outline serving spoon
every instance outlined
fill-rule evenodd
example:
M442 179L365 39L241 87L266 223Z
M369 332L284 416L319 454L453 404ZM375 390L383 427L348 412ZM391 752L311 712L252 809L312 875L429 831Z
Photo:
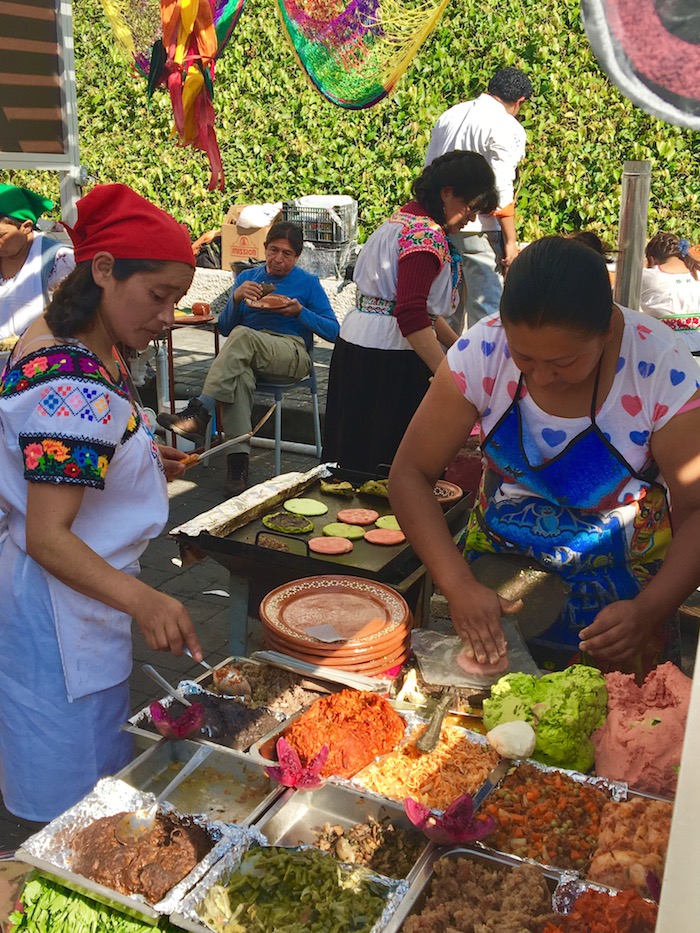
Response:
M179 772L157 796L153 804L147 809L141 809L124 815L117 823L115 827L115 835L119 843L123 845L137 845L154 827L159 805L184 780L210 755L213 749L207 746L201 746Z

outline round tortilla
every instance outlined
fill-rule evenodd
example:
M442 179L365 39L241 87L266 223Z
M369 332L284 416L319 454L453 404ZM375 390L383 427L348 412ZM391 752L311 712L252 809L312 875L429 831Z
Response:
M406 539L404 534L399 530L387 528L377 528L369 530L365 534L365 540L372 544L378 545L389 546L398 545L404 543Z
M284 508L288 511L294 514L304 516L319 516L328 512L328 507L320 501L310 498L297 498L284 501Z
M459 652L456 659L458 666L466 673L470 675L484 676L499 675L504 674L509 668L508 656L498 658L500 659L494 664L488 662L481 664L477 661L475 657L469 657L464 650Z
M352 551L354 547L353 542L346 538L335 536L323 536L310 539L308 543L309 549L311 552L327 555L340 555L348 553Z
M338 511L337 518L339 522L355 525L369 525L375 523L379 517L379 513L376 510L364 508L349 508Z
M305 534L314 531L314 524L310 519L287 512L277 512L262 517L262 524L269 530L284 534Z
M389 529L400 531L400 526L394 514L386 514L376 519L375 523L378 528Z
M362 538L364 535L363 529L358 526L339 522L334 522L323 527L323 535L331 537L339 537L353 540Z

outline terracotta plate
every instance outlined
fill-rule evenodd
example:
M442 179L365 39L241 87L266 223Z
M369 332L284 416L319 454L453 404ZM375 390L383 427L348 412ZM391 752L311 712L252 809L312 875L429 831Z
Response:
M318 647L321 642L305 631L310 627L329 624L345 639L344 644L363 645L382 638L406 624L410 614L408 606L403 598L388 586L363 578L328 575L300 579L277 588L265 597L260 606L260 618L265 624L288 638Z
M273 310L286 305L293 301L289 297L273 293L264 296L259 299L246 300L246 304L254 309L269 310Z

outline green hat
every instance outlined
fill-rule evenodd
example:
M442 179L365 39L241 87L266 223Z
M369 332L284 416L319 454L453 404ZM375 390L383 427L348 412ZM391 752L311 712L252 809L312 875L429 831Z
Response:
M0 184L0 215L23 221L28 220L35 224L41 215L55 206L53 201L36 194L29 189L6 184Z

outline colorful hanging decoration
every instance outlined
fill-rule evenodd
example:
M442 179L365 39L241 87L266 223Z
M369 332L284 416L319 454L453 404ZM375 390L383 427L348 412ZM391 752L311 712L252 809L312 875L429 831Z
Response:
M225 47L241 14L245 0L102 0L103 7L117 39L133 58L137 68L147 79L149 100L157 86L165 86L169 91L174 118L174 129L183 145L191 145L207 154L212 170L208 189L224 188L224 173L214 127L215 114L212 103L215 62Z
M696 130L700 129L700 6L697 0L582 0L581 10L586 32L594 53L604 71L625 97L647 112L666 121Z
M449 0L405 2L399 0L277 0L283 27L301 65L313 85L333 103L348 109L364 109L375 104L390 92L438 21Z

